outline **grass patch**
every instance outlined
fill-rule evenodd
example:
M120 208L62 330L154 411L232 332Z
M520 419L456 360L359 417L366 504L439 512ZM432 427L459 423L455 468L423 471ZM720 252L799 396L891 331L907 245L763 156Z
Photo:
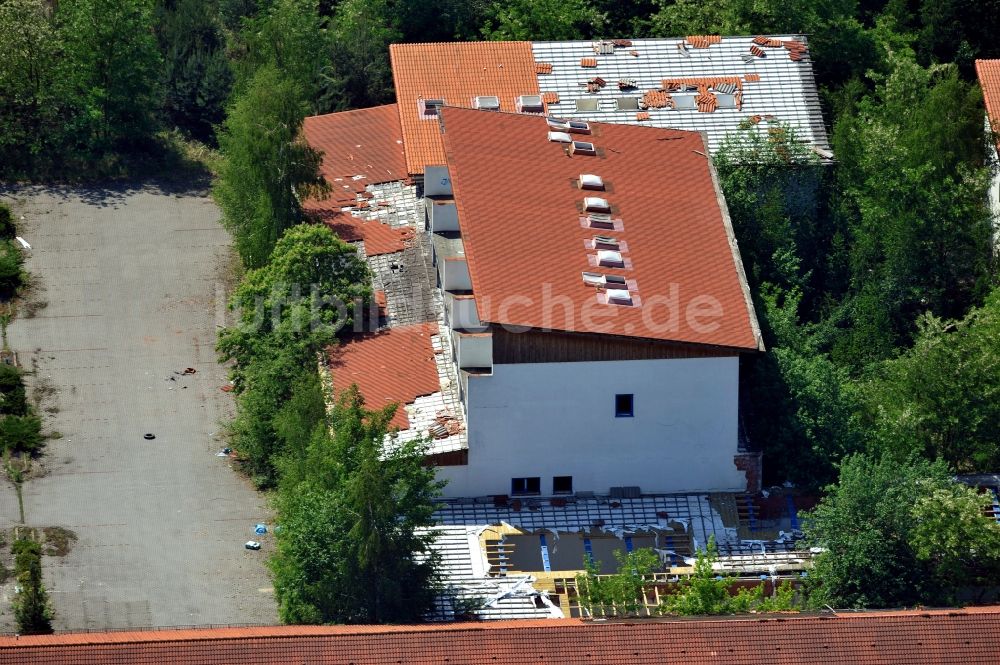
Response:
M46 527L41 529L42 533L42 538L43 554L51 556L57 556L61 557L67 555L72 548L73 544L77 541L77 535L71 530L61 527Z

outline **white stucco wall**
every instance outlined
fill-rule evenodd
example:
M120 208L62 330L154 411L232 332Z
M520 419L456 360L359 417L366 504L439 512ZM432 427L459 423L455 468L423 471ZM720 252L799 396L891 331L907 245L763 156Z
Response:
M429 225L432 232L438 233L447 232L456 232L460 230L458 221L457 208L454 202L441 202L430 198L425 199L427 208Z
M452 497L510 494L511 477L541 477L542 496L551 494L553 476L573 476L573 489L606 493L611 486L638 486L646 493L745 489L745 477L734 466L733 457L737 452L738 358L683 359L495 365L492 376L470 376L468 382L469 465L439 468L439 477L449 481L444 493ZM615 394L634 394L634 418L615 418Z

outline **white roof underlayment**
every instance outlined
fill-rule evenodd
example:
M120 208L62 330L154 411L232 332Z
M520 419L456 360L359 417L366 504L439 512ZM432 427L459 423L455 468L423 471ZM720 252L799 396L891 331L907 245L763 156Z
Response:
M685 38L633 40L630 46L615 49L609 54L596 54L593 41L533 42L534 61L552 64L552 74L537 74L540 90L559 94L559 102L548 106L549 115L568 119L642 125L707 132L710 152L716 153L727 134L737 130L747 117L773 115L775 121L791 126L800 141L826 152L830 149L808 51L797 61L791 59L786 48L763 48L764 58L750 55L753 37L723 37L720 43L704 48L678 48ZM663 79L694 77L744 77L749 74L759 74L760 81L743 82L743 103L741 109L718 108L713 113L696 110L648 109L650 119L643 121L637 120L637 109L616 111L616 99L626 97L641 98L646 91L660 89ZM576 99L599 99L599 111L576 111ZM608 84L596 93L587 93L586 82L597 77L604 79ZM634 78L636 88L620 91L617 81ZM779 41L807 41L802 35L772 36ZM596 58L597 67L581 67L582 58ZM758 131L766 131L769 123L765 121L756 125Z

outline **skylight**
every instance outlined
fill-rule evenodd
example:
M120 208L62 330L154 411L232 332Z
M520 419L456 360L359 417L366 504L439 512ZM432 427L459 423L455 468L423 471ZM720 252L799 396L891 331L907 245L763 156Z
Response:
M608 289L606 293L607 297L609 303L617 304L630 305L632 304L632 295L628 290L620 289Z
M560 132L550 131L548 134L548 141L552 142L569 143L573 140L569 133L564 132Z
M594 247L600 249L609 249L620 250L620 243L616 238L609 236L598 235L593 238Z
M589 134L591 133L591 129L589 123L581 121L570 121L568 124L569 129L572 133Z
M578 141L572 141L572 154L596 155L596 149L593 143Z
M585 189L604 190L604 184L603 180L600 176L592 174L581 174L579 178L580 186L581 188Z
M522 95L517 98L516 108L518 112L525 113L540 113L544 112L544 105L540 95Z
M618 251L614 250L598 250L597 253L598 263L603 266L610 266L615 267L624 265L622 254Z
M474 107L481 110L498 111L500 108L500 101L498 96L478 96L474 98Z
M440 108L445 105L445 99L422 99L418 100L418 104L421 116L426 118L435 117L438 115Z
M586 211L591 212L610 212L611 208L610 204L606 199L599 197L586 197L584 200L584 206Z

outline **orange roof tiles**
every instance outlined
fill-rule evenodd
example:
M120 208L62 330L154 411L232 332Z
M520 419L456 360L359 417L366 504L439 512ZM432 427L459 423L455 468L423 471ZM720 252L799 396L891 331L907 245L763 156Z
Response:
M584 68L590 68L597 67L598 62L596 58L590 57L580 59L580 66Z
M341 210L346 204L360 208L364 202L347 202L328 199L322 201L310 200L303 202L303 212L312 220L326 224L340 239L346 242L364 241L365 255L370 256L392 253L402 251L415 232L410 228L395 228L376 220L368 220L354 216L348 211ZM371 207L371 202L367 202L366 207Z
M553 64L546 62L535 62L536 74L544 75L547 74L551 74L553 70Z
M515 111L516 98L521 95L539 94L535 62L530 42L479 42L396 44L390 45L390 54L406 157L406 167L409 174L422 174L426 165L445 164L437 119L432 116L427 119L421 118L418 107L418 99L444 99L447 105L471 109L475 96L498 96L502 111Z
M380 409L394 403L399 405L390 424L404 430L410 425L403 405L412 404L417 397L433 394L441 390L431 338L439 332L437 324L429 323L392 328L376 333L356 335L327 350L327 361L335 393L340 393L356 383L369 409Z
M708 159L705 141L700 133L637 126L590 123L592 134L577 137L594 143L599 156L568 156L565 144L547 142L547 119L534 116L478 112L449 108L443 110L444 140L463 241L480 319L487 322L677 341L750 349L758 348L756 327L740 263ZM586 229L581 220L582 193L574 184L582 172L600 175L611 187L606 195L621 231ZM599 290L583 283L583 271L598 271L635 280L637 297L632 307L601 303ZM626 241L632 269L595 267L585 245L594 235L610 234ZM711 325L692 324L684 317L691 302L695 308L714 302Z
M975 64L980 86L982 90L985 106L990 123L995 132L1000 133L1000 58L990 60L976 60Z
M545 104L555 104L559 103L560 98L558 92L544 92L542 95L542 99Z
M994 663L1000 650L1000 609L991 607L938 611L840 613L836 616L767 615L687 620L671 619L593 622L571 619L384 626L291 626L193 629L47 635L0 638L0 663L7 665L82 665L86 663L115 663L119 665L184 665L251 662L272 665L400 665L472 665L486 662L498 665L520 665L531 662L593 663L603 665L719 664L760 665L924 665L970 665Z
M688 36L684 39L695 48L707 48L714 44L717 44L721 43L721 35L699 35L697 36Z
M759 82L761 79L760 74L754 73L749 74L745 74L743 78L747 82Z
M324 154L320 172L332 187L331 197L336 200L353 201L357 192L363 191L366 185L407 179L407 175L397 105L391 104L377 107L308 117L303 122L303 132L308 145ZM365 177L354 180L359 175Z

